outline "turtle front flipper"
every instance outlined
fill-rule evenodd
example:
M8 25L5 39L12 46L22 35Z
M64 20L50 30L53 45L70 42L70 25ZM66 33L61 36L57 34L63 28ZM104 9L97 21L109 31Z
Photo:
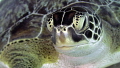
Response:
M9 66L9 68L41 68L43 64L48 63L53 63L57 61L58 57L58 53L57 53L52 45L52 41L51 43L50 39L43 39L34 38L30 39L22 39L14 41L6 45L6 48L5 46L2 52L1 50L0 60Z

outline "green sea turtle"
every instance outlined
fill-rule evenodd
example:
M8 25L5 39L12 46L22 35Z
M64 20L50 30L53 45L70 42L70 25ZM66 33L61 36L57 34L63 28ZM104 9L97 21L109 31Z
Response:
M103 68L116 64L120 62L120 41L119 43L120 37L120 1L118 0L51 0L8 0L1 0L0 3L0 57L0 68Z

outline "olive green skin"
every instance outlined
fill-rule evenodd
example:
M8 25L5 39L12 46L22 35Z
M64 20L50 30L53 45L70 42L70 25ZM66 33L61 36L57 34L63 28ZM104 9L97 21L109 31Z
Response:
M49 41L52 39L43 39L33 38L31 39L20 39L12 42L6 45L6 48L5 46L3 51L1 51L1 53L0 58L2 62L4 62L6 64L11 68L38 68L42 67L43 64L48 63L55 63L57 61L58 57L58 51L57 53L53 46L51 46L52 44L53 43Z

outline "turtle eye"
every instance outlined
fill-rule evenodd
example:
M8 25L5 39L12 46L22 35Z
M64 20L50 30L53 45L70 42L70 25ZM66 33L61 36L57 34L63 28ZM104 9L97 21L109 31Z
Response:
M53 23L53 20L52 15L49 19L48 17L47 26L48 29L51 33L54 26Z
M79 11L78 14L77 12L73 18L73 26L76 30L80 30L84 28L86 24L86 15L85 14L81 12L81 14Z

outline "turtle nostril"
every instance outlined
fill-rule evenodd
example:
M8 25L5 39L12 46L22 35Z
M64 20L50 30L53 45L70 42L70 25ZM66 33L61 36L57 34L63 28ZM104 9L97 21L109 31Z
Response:
M64 30L65 31L66 31L65 27Z
M60 31L60 29L57 30Z

